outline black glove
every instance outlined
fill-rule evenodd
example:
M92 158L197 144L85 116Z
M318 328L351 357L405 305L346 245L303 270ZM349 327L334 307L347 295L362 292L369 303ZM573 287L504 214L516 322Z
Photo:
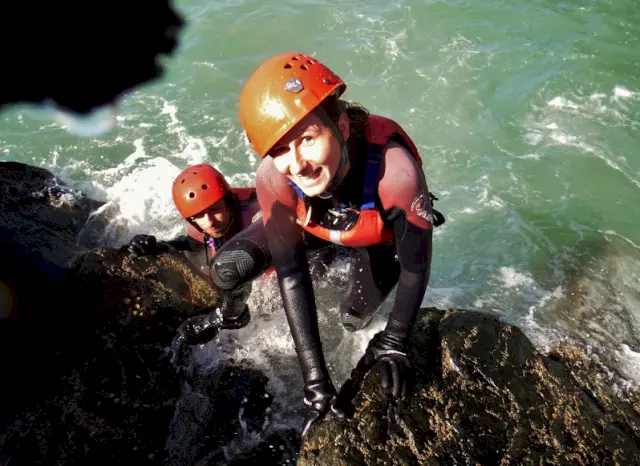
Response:
M398 336L383 330L375 335L370 342L364 356L365 364L370 367L376 365L379 371L382 388L385 394L397 397L406 395L411 376L411 367L405 342L407 338Z
M218 308L211 312L194 316L184 321L179 327L170 348L171 356L171 363L175 366L184 365L188 365L187 358L188 346L202 344L214 339L221 329L238 329L247 325L250 320L250 313L247 305L243 304L241 312L234 308L235 313L227 315L222 313L226 310Z
M158 243L154 235L150 235L138 234L140 235L135 235L127 246L127 249L136 257L147 255L155 255L167 251L168 249L167 245L163 243Z
M324 380L315 382L306 384L304 390L305 396L304 401L311 409L306 419L302 433L302 437L306 436L311 427L320 421L327 413L330 410L340 418L343 419L346 417L344 410L340 408L337 402L338 398L334 387L331 381Z

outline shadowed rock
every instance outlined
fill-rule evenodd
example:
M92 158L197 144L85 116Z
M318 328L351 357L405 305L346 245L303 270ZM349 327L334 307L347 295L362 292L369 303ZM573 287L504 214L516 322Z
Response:
M5 307L0 320L0 371L3 386L0 398L0 464L26 464L193 464L211 454L224 458L222 447L243 433L243 425L254 430L263 423L272 398L265 391L266 377L246 364L235 367L220 363L206 373L198 373L195 367L179 374L169 363L166 350L175 335L177 326L188 316L210 310L216 303L216 294L205 280L193 273L186 259L176 251L154 257L133 258L126 250L81 247L75 242L98 203L59 183L49 171L20 164L0 162L0 248L0 304Z

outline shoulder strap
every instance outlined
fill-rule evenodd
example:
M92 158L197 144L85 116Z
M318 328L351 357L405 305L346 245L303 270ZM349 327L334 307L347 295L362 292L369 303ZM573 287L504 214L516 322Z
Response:
M363 191L361 209L365 210L374 208L375 206L376 190L378 178L381 153L383 149L382 145L374 143L368 143L367 157L367 161Z

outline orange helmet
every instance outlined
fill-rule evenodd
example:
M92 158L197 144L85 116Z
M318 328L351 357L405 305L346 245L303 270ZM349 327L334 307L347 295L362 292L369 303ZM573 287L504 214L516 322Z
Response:
M186 219L195 215L205 210L218 201L226 194L230 191L230 187L222 174L217 170L211 166L206 164L198 164L186 169L176 177L173 183L172 192L173 199L176 206L182 217Z
M277 142L282 137L329 96L336 93L338 97L346 90L346 85L341 78L317 60L307 55L299 53L284 53L269 58L254 71L245 84L240 97L239 110L240 121L252 146L260 158L264 158Z

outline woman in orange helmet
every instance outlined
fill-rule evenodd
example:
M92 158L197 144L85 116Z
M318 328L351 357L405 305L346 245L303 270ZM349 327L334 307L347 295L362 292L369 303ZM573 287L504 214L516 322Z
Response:
M249 140L262 161L257 171L256 186L270 248L304 381L304 402L312 407L302 435L330 409L340 415L344 414L337 403L336 391L328 373L320 341L316 305L305 250L304 236L312 235L322 241L347 246L351 256L351 277L346 298L340 306L342 325L351 332L368 326L375 312L394 286L398 285L395 301L385 328L371 340L365 353L365 361L378 367L383 389L393 396L405 396L410 372L408 337L428 284L431 259L432 229L445 219L434 209L416 145L394 120L371 114L363 107L338 99L347 88L342 79L315 58L299 53L284 53L270 58L258 67L245 83L239 102L239 117Z

